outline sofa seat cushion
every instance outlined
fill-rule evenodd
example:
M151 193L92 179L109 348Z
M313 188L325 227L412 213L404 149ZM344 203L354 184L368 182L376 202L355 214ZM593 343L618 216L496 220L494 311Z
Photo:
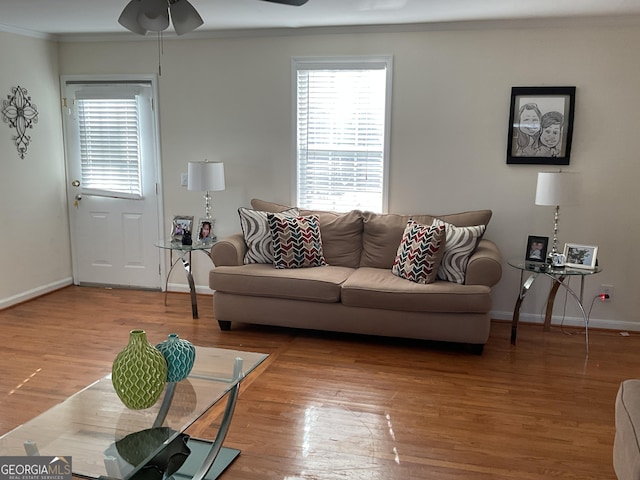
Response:
M424 285L416 283L397 277L388 269L361 267L351 274L342 287L342 302L345 306L376 308L391 310L418 312L480 313L485 313L491 310L491 288L483 285L462 285L455 283L439 281Z
M265 297L270 297L328 303L339 302L341 298L341 286L354 270L350 268L329 265L315 268L287 269L276 269L273 265L257 264L249 265L216 267L210 271L209 284L213 290L234 294Z

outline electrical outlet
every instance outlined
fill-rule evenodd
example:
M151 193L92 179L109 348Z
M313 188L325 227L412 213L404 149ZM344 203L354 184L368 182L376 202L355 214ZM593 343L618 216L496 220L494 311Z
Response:
M188 186L188 174L186 173L181 173L180 176L181 182L181 186L185 187Z
M613 298L613 293L614 287L613 285L601 284L600 289L600 293L603 294L608 295L608 298L603 299L604 302L611 302Z

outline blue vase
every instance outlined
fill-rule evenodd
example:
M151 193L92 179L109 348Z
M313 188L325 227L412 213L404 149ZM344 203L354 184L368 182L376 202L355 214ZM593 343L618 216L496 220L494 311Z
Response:
M167 364L167 382L178 382L186 378L189 374L194 364L195 358L195 346L188 341L179 338L178 334L173 333L168 335L168 339L155 346L163 355Z

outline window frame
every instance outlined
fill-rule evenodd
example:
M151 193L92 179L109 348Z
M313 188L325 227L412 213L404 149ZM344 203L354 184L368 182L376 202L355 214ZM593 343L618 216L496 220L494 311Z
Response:
M299 196L298 173L298 147L297 142L298 130L297 112L298 108L297 95L297 71L303 69L361 69L384 68L386 76L385 81L385 111L384 115L383 164L381 211L376 213L388 213L390 147L392 95L393 63L393 55L376 55L374 56L294 56L291 60L291 89L292 147L292 196L291 200L292 204L297 205Z

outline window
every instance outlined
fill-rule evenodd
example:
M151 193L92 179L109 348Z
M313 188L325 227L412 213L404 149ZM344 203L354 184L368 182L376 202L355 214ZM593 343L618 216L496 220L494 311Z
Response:
M149 129L150 121L152 87L150 83L142 82L137 83L115 82L113 84L67 81L67 102L73 102L74 134L69 147L79 168L74 177L81 179L82 193L89 195L133 199L141 199L143 195L143 184L142 159L146 152L150 152L150 142L153 137Z
M140 138L137 102L135 98L108 99L93 98L81 99L77 99L77 107L80 137L81 178L84 189L126 194L140 197L142 193L140 163Z
M387 204L388 140L392 69L392 57L376 58L363 57L343 59L315 59L293 58L296 114L296 204L302 208L344 211L355 209L384 212Z

